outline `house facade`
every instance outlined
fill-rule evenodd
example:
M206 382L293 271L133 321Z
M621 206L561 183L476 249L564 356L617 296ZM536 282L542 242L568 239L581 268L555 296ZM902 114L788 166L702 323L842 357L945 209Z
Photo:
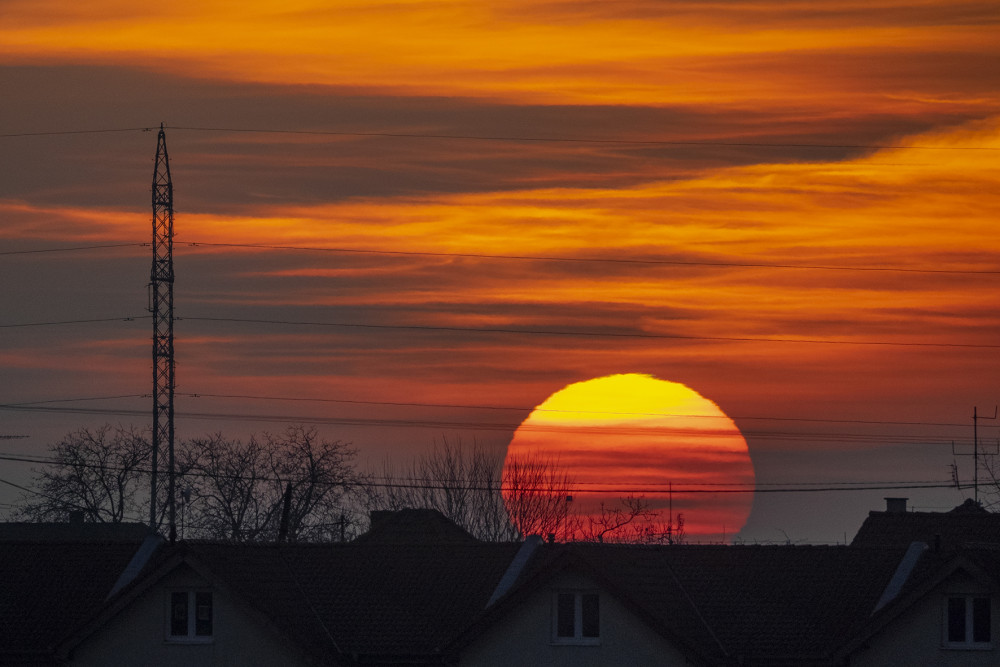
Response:
M854 665L1000 665L1000 544L958 540L958 534L983 537L963 510L962 529L941 540L907 542L906 531L881 512L875 519L893 538L883 545L870 524L852 546L780 546L557 544L534 538L511 544L481 543L441 517L419 512L380 517L377 527L362 539L347 544L244 544L201 542L169 544L157 537L137 535L38 539L0 530L0 619L7 631L0 636L0 663L30 665L154 664L159 665L574 665L657 665L815 667ZM906 512L899 518L926 539L929 523L948 520L947 514L917 518ZM989 524L995 515L973 513Z
M608 665L687 665L704 663L691 661L674 642L644 622L610 590L584 574L572 572L561 572L541 585L531 588L511 613L500 614L485 625L483 631L459 651L459 664L471 667L499 667L505 665L531 665L558 667L594 667Z
M283 665L304 667L310 663L296 646L274 628L267 618L252 611L228 590L184 563L177 563L128 593L101 614L60 651L59 658L79 667L100 667L114 664L133 665L149 664L165 667L246 667L254 665Z
M869 626L852 638L843 652L845 664L871 666L891 664L957 666L1000 665L1000 621L997 604L998 594L997 567L1000 563L995 552L964 552L955 554L927 553L930 562L916 568L908 585L903 588L898 597L872 616Z

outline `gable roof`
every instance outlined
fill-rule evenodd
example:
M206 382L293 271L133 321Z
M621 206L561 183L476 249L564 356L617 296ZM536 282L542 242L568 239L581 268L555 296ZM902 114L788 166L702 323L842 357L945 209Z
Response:
M722 644L727 658L739 660L752 665L765 656L768 664L800 665L825 662L841 638L851 632L860 619L868 616L896 568L901 553L828 546L708 546L677 549L667 556L682 585Z
M740 661L751 666L761 659L772 665L824 664L842 640L869 616L902 556L898 550L875 550L840 547L687 545L659 546L581 543L543 546L545 553L505 598L456 642L456 650L470 642L500 615L514 612L519 604L564 568L576 569L594 580L697 664L710 665Z
M696 665L714 664L712 646L714 639L706 625L695 619L696 613L675 580L663 575L670 570L662 564L651 578L656 591L650 594L670 610L655 610L643 605L631 584L642 585L644 577L635 574L649 566L649 562L640 557L639 553L619 544L545 543L534 546L532 559L524 566L516 580L475 622L459 635L449 648L451 653L459 653L500 619L516 612L520 605L540 591L546 590L549 581L565 571L581 574L611 593L623 604L669 641ZM624 571L612 572L617 566L624 566Z
M189 566L239 603L313 659L320 662L378 664L401 662L435 662L441 659L444 645L482 611L520 545L487 543L457 544L411 543L244 544L211 542L181 542L164 548L142 574L105 607L90 625L63 646L63 651L69 651L177 567Z
M388 660L394 656L437 656L448 641L482 611L520 545L516 544L424 544L235 545L194 544L190 547L193 554L233 588L244 592L247 602L266 615L287 634L320 655L335 653L357 656L364 661Z
M844 642L836 654L843 660L855 650L863 645L905 611L924 598L952 576L962 573L979 582L989 590L995 591L1000 590L1000 551L994 547L953 551L923 550L919 560L907 579L900 593L856 629Z
M134 540L101 541L93 540L0 541L0 625L3 629L0 645L0 664L22 661L33 661L39 664L49 664L54 646L62 639L68 629L81 623L100 608L141 544L141 539Z
M969 499L949 512L905 512L871 511L852 542L852 546L879 547L905 547L916 540L932 546L939 542L941 550L951 551L962 547L989 544L1000 545L1000 514L987 511Z

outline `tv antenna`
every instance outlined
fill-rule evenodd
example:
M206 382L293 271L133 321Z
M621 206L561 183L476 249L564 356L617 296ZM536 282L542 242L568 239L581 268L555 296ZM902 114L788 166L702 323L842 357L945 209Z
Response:
M997 419L997 406L995 406L993 416L987 417L978 415L977 407L974 406L973 418L974 430L974 478L975 502L979 504L978 491L978 460L979 452L978 429L978 423L979 419L988 419L993 420Z
M974 500L977 505L979 504L979 495L978 491L979 483L979 465L980 451L978 433L978 422L983 419L992 420L996 420L998 415L997 406L994 407L994 412L992 416L978 415L978 408L974 405L973 414L973 424L974 430L973 447L974 471L974 479L973 483L974 493ZM997 443L996 450L981 455L985 456L994 456L1000 454L1000 442ZM955 447L953 442L953 455L963 455L967 456L970 454L961 454L955 451Z

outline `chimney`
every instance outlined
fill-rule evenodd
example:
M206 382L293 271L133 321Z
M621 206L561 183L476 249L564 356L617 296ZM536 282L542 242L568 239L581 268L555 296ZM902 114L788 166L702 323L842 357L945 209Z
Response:
M905 513L907 510L907 504L908 498L902 497L885 497L886 505L886 512L896 514Z

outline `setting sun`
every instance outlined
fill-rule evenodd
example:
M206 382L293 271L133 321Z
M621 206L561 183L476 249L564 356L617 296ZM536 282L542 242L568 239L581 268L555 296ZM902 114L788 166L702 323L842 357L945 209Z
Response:
M556 532L560 536L582 538L588 526L601 522L602 506L605 514L622 505L622 498L643 498L656 515L655 524L676 528L678 514L683 518L684 531L691 541L716 540L740 530L748 517L751 504L751 493L731 493L735 490L752 491L754 472L745 440L732 420L717 405L684 385L640 374L619 374L572 384L550 396L519 426L507 451L507 465L526 457L546 461L568 476L570 501L566 501L566 527ZM618 530L602 536L607 540L619 537ZM716 488L727 493L711 493Z

